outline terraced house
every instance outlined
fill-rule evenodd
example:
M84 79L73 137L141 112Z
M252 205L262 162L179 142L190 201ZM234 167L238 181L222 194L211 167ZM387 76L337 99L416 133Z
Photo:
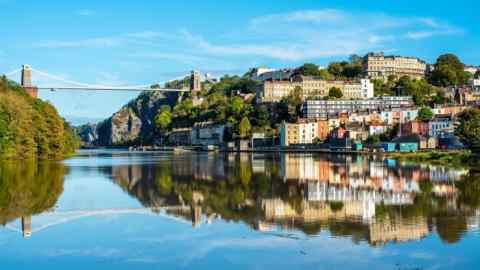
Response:
M284 98L294 93L295 89L301 89L301 95L304 100L308 98L321 98L328 96L329 90L333 87L339 88L342 92L344 99L366 99L374 97L374 87L372 82L368 79L364 79L357 81L327 81L320 77L296 75L288 80L277 80L265 81L261 87L257 91L257 101L261 103L271 103L280 102Z
M425 61L415 57L393 56L385 56L383 52L378 53L368 53L364 58L364 75L371 79L382 79L387 80L389 76L394 76L398 78L404 76L408 76L415 79L421 79L425 77L427 69L427 65Z

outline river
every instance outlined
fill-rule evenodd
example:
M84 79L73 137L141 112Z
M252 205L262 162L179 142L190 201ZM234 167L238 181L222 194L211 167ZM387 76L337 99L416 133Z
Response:
M270 269L476 269L480 261L478 250L480 243L480 174L464 168L449 168L424 164L409 164L377 157L312 154L287 154L131 153L124 151L81 151L78 155L63 162L1 162L0 167L0 258L2 269Z

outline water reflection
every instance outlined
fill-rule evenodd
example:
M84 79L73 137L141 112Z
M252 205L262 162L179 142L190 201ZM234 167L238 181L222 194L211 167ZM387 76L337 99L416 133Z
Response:
M62 164L54 163L18 162L0 162L0 223L5 226L10 222L21 217L21 225L23 236L28 238L31 234L31 216L44 212L50 209L54 206L63 190L63 179L65 172L65 168Z
M467 229L478 226L478 209L479 188L471 188L480 183L478 176L463 169L452 169L421 164L400 164L394 160L360 156L270 155L245 155L183 155L159 160L156 164L140 165L125 165L106 168L104 172L112 177L113 181L138 200L146 207L177 207L168 213L191 220L196 227L202 223L201 216L205 217L205 222L212 222L215 218L244 222L254 229L264 231L280 231L299 230L309 235L315 235L326 229L334 236L350 236L354 242L365 241L373 245L380 245L392 241L407 241L420 239L435 230L445 242L452 243L458 241Z
M349 237L354 243L365 242L375 246L387 243L418 240L435 231L445 243L457 243L468 230L477 230L480 222L480 173L463 169L453 169L422 164L403 164L394 160L360 156L285 154L287 155L253 154L229 155L218 154L148 155L117 155L102 154L100 166L97 161L83 167L70 164L73 172L83 170L104 175L143 206L141 209L77 209L57 213L65 220L67 214L81 217L95 214L122 213L145 213L162 214L190 222L195 228L218 219L245 223L255 230L280 234L289 238L289 232L300 231L311 237L324 231L335 237ZM64 166L56 163L12 163L0 163L0 221L5 226L20 217L24 235L29 236L32 231L31 216L47 211L51 213L63 189ZM76 160L92 160L92 156L83 156ZM107 199L99 196L94 199L100 201Z

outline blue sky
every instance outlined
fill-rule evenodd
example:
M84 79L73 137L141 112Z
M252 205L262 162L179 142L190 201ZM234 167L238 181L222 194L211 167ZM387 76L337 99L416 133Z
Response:
M227 73L243 73L253 66L290 67L309 62L325 65L332 60L346 59L352 53L363 54L369 51L382 51L393 54L417 56L433 63L438 55L447 52L457 53L466 64L480 64L480 32L478 28L477 3L473 0L445 1L376 1L312 1L304 0L288 1L284 0L268 1L181 1L32 1L0 0L0 72L8 72L28 63L37 69L72 80L94 84L111 85L136 85L171 79L185 74L193 68L216 75ZM62 114L71 120L106 118L135 95L131 93L58 93L42 92L41 97L54 103ZM35 76L38 85L51 85L55 83Z

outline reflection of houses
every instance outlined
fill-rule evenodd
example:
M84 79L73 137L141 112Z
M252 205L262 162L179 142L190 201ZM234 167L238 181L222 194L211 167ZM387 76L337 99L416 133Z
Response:
M420 239L426 236L429 231L426 217L417 217L410 219L405 220L401 218L387 218L377 220L369 225L369 242L376 245L379 244L383 244L390 241L400 242Z
M413 204L413 198L412 194L406 192L398 193L368 189L360 189L348 187L341 187L320 182L308 182L306 186L307 190L307 201L331 201L336 202L338 201L343 202L352 201L371 202L375 204L382 203L386 205L398 205Z
M293 222L306 224L331 221L336 222L352 222L369 228L364 236L371 244L382 244L391 241L408 241L420 239L429 233L426 217L416 217L411 219L393 218L373 218L371 211L375 209L374 205L365 201L347 201L338 205L334 205L324 202L311 202L303 201L298 209L287 202L277 198L278 199L268 199L262 200L262 206L265 220L256 227L260 230L272 230L276 227L272 224L285 224L287 227L289 223Z
M192 127L191 141L193 145L218 145L223 143L223 139L225 127L224 125L216 124L208 122L202 123L197 123Z
M278 198L274 199L266 199L262 200L262 208L267 222L279 222L291 219L294 219L306 223L331 220L335 220L339 221L343 220L352 219L361 220L364 216L366 211L369 211L367 206L360 202L345 202L341 207L341 209L334 209L327 203L302 201L300 210L296 209L290 204Z
M428 179L433 181L448 182L444 184L453 186L453 181L459 180L461 176L466 174L467 171L446 168L442 167L414 166L403 166L392 160L370 160L364 157L345 157L339 160L331 158L326 159L322 158L316 158L312 155L308 156L304 155L287 155L281 159L281 176L286 180L296 180L302 183L309 181L315 181L326 182L330 185L338 185L336 186L326 186L331 189L336 189L348 187L348 190L354 189L368 189L385 192L402 193L417 193L421 192L419 183ZM312 189L314 184L310 183L308 184Z
M295 156L291 155L282 156L281 168L284 179L291 179L303 181L304 180L314 180L320 178L320 172L319 163L312 158L299 158Z

